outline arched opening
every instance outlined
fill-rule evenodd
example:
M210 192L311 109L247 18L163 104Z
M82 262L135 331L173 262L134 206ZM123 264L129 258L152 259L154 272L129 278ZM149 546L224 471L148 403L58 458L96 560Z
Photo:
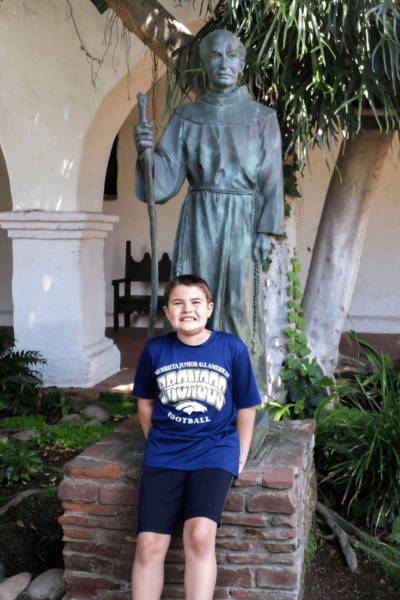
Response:
M113 293L112 280L124 277L126 241L131 241L133 260L141 261L145 253L150 251L149 219L146 205L137 200L134 194L136 153L133 138L133 126L139 119L136 96L138 92L147 93L149 97L148 118L156 123L156 140L160 137L162 130L168 121L168 116L163 121L166 93L166 73L164 65L159 67L159 73L155 86L153 81L151 56L148 52L115 87L104 98L86 135L83 149L77 195L78 210L101 212L119 217L119 222L108 235L105 241L104 262L105 266L106 310L106 326L113 327ZM186 191L184 186L178 196L165 205L157 207L159 235L159 258L165 251L171 257L179 213ZM111 150L117 135L118 196L109 201L104 197L104 183ZM146 315L132 317L132 326L146 327L148 318ZM132 284L132 293L147 294L148 284ZM120 326L124 316L120 315ZM163 324L161 318L157 324Z
M112 280L124 277L126 241L131 241L132 256L135 261L142 261L145 252L150 252L149 218L146 204L138 201L135 195L135 167L137 156L133 138L133 129L139 118L137 104L130 112L119 130L117 155L118 167L118 198L113 202L104 201L103 212L119 216L119 222L109 234L105 242L106 321L108 328L113 325L113 293ZM186 192L186 186L183 187L179 194L165 205L157 206L159 260L165 252L171 258L179 214ZM155 88L148 90L142 88L149 96L148 118L156 124L155 136L157 141L168 120L168 116L163 120L166 92L166 77L164 73L159 79ZM147 327L148 315L133 314L131 320L131 327ZM150 294L150 284L131 283L132 294ZM122 313L119 317L120 326L124 325ZM158 318L158 326L162 326L162 318Z
M0 228L0 326L11 327L13 323L12 277L13 269L12 240L9 238L6 230ZM12 200L9 177L5 158L0 145L0 213L5 212L12 211Z

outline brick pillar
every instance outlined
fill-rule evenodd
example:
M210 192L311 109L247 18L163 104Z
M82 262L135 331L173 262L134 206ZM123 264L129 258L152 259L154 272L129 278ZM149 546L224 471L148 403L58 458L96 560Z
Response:
M303 593L305 553L311 519L316 500L315 483L312 454L314 421L298 421L271 424L271 431L254 459L246 463L246 470L234 484L227 498L222 524L217 533L217 553L218 573L214 599L287 600L301 600ZM135 550L138 485L144 442L136 416L121 424L116 431L94 446L90 447L65 466L65 478L58 491L66 512L59 520L64 528L64 557L68 599L130 600L130 577ZM182 528L179 524L166 558L163 599L185 598L183 583L184 573L184 557L182 535Z

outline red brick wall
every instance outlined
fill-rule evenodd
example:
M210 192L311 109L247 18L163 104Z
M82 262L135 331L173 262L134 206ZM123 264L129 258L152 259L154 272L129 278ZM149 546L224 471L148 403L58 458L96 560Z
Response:
M246 470L234 484L226 502L222 526L218 529L216 546L218 569L215 599L235 598L239 599L300 600L302 596L304 557L311 517L315 502L315 488L312 457L314 421L274 424L267 439L255 460L247 463ZM68 599L130 600L130 578L136 543L137 500L143 444L137 418L133 417L119 426L118 430L84 452L65 466L65 478L58 491L66 513L59 520L63 526L65 543L64 557ZM165 566L165 583L162 598L184 598L184 554L180 526L172 539Z

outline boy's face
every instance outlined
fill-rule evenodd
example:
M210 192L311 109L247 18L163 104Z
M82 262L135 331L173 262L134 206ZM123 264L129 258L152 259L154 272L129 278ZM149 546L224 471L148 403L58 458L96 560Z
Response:
M202 289L196 286L187 286L181 285L173 288L167 307L164 305L164 311L172 327L179 333L185 336L190 336L199 334L205 329L208 318L211 316L214 304L208 301L205 294Z

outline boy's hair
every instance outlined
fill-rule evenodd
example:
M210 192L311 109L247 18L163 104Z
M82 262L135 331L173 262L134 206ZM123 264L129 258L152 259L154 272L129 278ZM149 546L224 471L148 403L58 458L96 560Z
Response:
M193 286L197 287L201 289L205 295L208 303L212 301L210 289L208 285L205 280L197 276L193 275L181 275L173 278L167 285L164 292L164 305L168 307L169 300L173 289L180 285L187 286Z

